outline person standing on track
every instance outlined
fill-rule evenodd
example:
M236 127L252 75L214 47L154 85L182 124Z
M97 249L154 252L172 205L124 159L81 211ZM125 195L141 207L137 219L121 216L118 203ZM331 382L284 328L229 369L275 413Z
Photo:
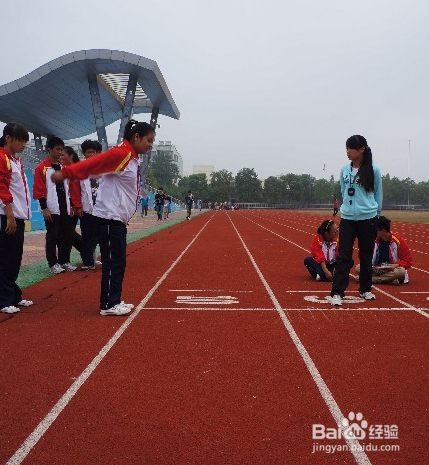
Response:
M0 139L0 312L11 314L19 312L18 306L29 306L34 305L32 301L22 299L22 291L16 282L20 270L23 252L25 221L31 218L31 204L27 180L21 160L17 155L23 151L30 137L26 128L16 123L9 123L4 127L3 135Z
M147 123L130 120L125 127L123 143L101 154L64 168L61 172L55 172L52 176L52 182L61 183L65 179L85 179L93 175L103 175L100 181L96 201L92 213L97 220L97 235L100 246L102 261L102 271L100 301L100 314L104 316L111 315L127 315L134 306L121 301L121 294L126 265L126 243L127 225L137 209L140 185L140 165L138 155L146 153L152 146L155 135L154 129Z
M192 209L194 202L194 197L190 189L188 192L186 196L185 197L185 201L187 212L187 214L186 219L189 220L191 219L191 215Z
M341 306L345 291L349 284L349 273L353 263L352 255L354 242L357 236L360 262L360 297L366 300L375 300L375 295L371 292L372 282L372 257L377 228L376 224L377 216L381 215L382 203L382 179L380 171L373 163L371 150L363 136L359 135L352 135L346 142L346 151L350 162L341 169L340 176L340 184L343 202L340 209L341 219L339 230L340 239L339 246L339 255L335 269L331 293L331 306Z
M73 271L77 268L69 262L71 249L73 245L75 232L73 223L71 219L71 201L70 197L69 184L68 180L57 184L53 184L50 177L51 174L64 168L60 161L64 151L64 141L58 137L53 136L47 142L48 157L36 167L34 174L33 198L39 201L39 205L43 216L46 228L46 240L45 245L46 257L50 272L56 274L66 271ZM61 235L62 240L57 251L58 240ZM72 202L76 205L80 202L77 198Z
M338 230L337 226L333 220L324 220L317 230L317 233L314 237L311 244L311 256L306 257L304 260L304 264L312 277L316 279L316 281L332 281L338 251L337 244Z
M338 213L339 207L339 203L338 199L335 199L333 203L333 216L336 216Z

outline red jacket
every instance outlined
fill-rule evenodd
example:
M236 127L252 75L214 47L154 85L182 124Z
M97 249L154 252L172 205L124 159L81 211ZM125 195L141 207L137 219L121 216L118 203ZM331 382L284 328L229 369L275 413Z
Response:
M136 210L139 196L140 184L140 176L139 159L137 154L131 144L125 139L122 144L103 153L77 163L65 167L62 172L65 178L82 180L94 175L103 175L100 179L96 203L92 212L93 216L113 220L117 220L127 224L132 217Z
M397 233L391 232L391 239L389 245L389 256L391 264L398 264L405 269L409 269L412 265L412 259L410 251L408 246L403 238ZM373 254L373 258L372 262L374 265L378 263L379 251L379 240L377 239L375 243Z
M311 253L314 259L317 263L321 263L325 261L327 264L331 264L335 262L338 255L338 241L335 241L328 244L324 240L322 235L316 235L313 239L311 245Z

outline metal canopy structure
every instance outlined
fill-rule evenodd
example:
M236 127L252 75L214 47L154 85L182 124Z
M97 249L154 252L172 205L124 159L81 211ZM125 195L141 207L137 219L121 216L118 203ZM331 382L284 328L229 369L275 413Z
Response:
M16 121L27 127L35 136L36 140L53 135L66 139L80 138L97 131L99 140L107 146L105 127L120 119L122 128L134 113L151 113L151 125L155 125L159 113L179 120L180 114L160 70L155 61L128 52L99 49L74 52L55 59L38 68L27 75L9 83L0 86L0 120L5 122Z

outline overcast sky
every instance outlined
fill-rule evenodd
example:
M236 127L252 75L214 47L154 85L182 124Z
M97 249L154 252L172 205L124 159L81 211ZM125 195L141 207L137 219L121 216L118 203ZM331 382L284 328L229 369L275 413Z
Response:
M360 134L366 137L374 155L374 161L384 174L421 181L429 179L428 159L429 149L429 2L422 0L267 0L255 2L251 0L130 0L74 1L28 0L19 2L2 2L2 36L0 85L15 80L51 60L77 50L100 48L122 50L149 58L157 62L181 114L179 121L160 115L156 140L172 140L183 158L185 171L191 171L194 164L212 164L216 170L226 169L235 173L243 167L254 168L261 179L273 175L292 173L308 173L318 178L334 176L338 179L340 167L346 163L345 142L350 135ZM108 129L109 141L115 142L119 124ZM139 114L136 119L149 122L149 115Z

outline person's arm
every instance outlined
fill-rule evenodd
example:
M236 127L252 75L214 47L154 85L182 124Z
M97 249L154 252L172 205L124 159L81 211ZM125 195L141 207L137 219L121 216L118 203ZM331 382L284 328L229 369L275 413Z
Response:
M94 175L98 175L115 172L120 172L124 170L133 157L132 151L125 151L123 148L115 147L104 153L65 167L60 171L56 171L51 177L52 181L58 183L63 181L63 179L67 178L71 180L77 179L82 180Z
M44 220L51 222L52 220L51 212L47 207L47 199L46 176L46 168L42 162L36 169L34 173L33 198L39 202L40 209L42 213Z
M380 171L377 167L374 167L374 198L378 205L377 211L377 215L380 216L381 214L383 200L382 181L382 177Z
M322 249L322 244L320 240L318 235L316 235L313 239L311 245L310 250L313 257L316 262L320 264L325 261L325 256Z
M6 155L2 155L2 157L0 160L0 205L3 207L6 218L6 226L5 230L6 234L15 234L17 226L12 207L13 199L12 194L10 190L11 174L11 168L10 163L8 159L6 161Z
M408 246L402 237L401 236L400 241L398 247L398 260L394 265L402 267L406 269L409 269L412 265L412 259L410 250Z

